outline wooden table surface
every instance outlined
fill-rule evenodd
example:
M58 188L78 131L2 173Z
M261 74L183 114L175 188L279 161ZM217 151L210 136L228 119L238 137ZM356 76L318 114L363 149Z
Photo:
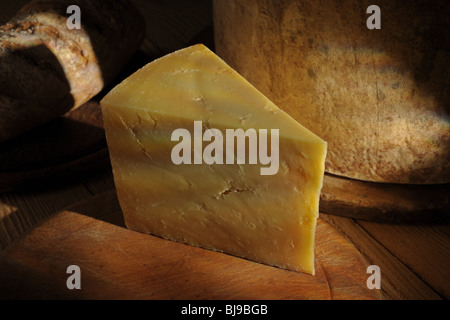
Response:
M381 275L381 292L384 299L404 300L409 299L450 299L450 222L410 223L384 223L367 221L321 213L321 217L330 223L356 246L369 263L380 267ZM40 184L28 190L4 192L0 194L0 249L4 250L14 241L44 219L71 205L98 194L115 189L111 170L108 165L103 165L96 172L78 176L75 180L62 177L56 182ZM206 18L196 19L196 24L186 18L184 25L191 28L184 28L182 23L173 24L175 33L186 39L207 28L211 22L208 17L211 9L202 7L186 5L178 8L183 12ZM156 55L172 50L187 43L176 39L150 34L143 45L143 49ZM164 20L164 8L158 11L154 1L146 3L159 19L152 23L166 23L169 27L172 22ZM184 3L179 1L169 1L171 5Z
M450 295L450 279L448 274L450 265L450 223L402 224L378 223L347 218L326 214L321 214L322 218L329 222L350 240L363 255L370 264L379 265L381 273L381 292L384 299L402 300L407 299L448 299ZM16 239L45 218L71 205L98 194L114 189L113 174L109 168L99 169L98 173L87 176L74 181L63 181L52 186L46 186L33 190L0 194L0 245L3 250Z

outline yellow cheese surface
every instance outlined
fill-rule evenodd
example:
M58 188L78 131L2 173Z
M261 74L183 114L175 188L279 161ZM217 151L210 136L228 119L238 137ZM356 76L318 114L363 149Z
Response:
M291 270L314 274L314 237L324 170L326 143L278 108L255 88L205 46L196 45L175 52L149 63L114 88L101 102L107 140L117 193L127 228L208 249L219 251L258 262ZM172 160L172 151L181 141L172 141L172 132L181 128L190 131L194 151L194 121L200 122L204 131L215 128L225 135L227 129L256 130L267 129L269 154L273 152L270 143L275 137L271 134L277 129L279 134L278 167L275 174L261 175L261 169L268 166L261 163L204 163L188 163L175 164ZM245 150L248 158L251 150L248 143ZM203 150L211 142L202 141ZM192 160L196 157L192 150Z

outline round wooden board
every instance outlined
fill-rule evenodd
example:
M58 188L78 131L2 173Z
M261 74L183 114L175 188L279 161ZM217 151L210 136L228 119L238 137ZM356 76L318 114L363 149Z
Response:
M450 184L436 185L407 185L383 183L366 182L325 174L323 186L320 201L320 211L324 213L359 219L382 222L436 222L448 220L450 216Z
M100 167L109 166L109 157L103 128L101 111L99 103L95 101L90 101L76 109L19 137L0 144L0 191L4 192L35 187L66 180L72 178L79 178L81 174L85 174Z
M368 265L354 246L325 221L319 218L316 236L316 272L315 276L272 267L221 253L207 250L135 232L124 227L121 210L115 192L111 191L94 197L56 214L36 227L4 251L0 257L0 299L175 299L209 300L224 299L274 299L278 300L305 299L325 300L334 299L381 299L379 290L369 290L365 284L369 275L365 272ZM78 265L81 271L81 290L69 290L66 285L68 275L65 271L69 265Z

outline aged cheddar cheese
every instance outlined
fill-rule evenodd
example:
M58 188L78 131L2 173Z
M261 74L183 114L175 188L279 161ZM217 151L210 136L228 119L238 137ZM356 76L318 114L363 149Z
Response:
M218 55L284 111L328 142L328 152L325 171L338 175L366 181L394 183L423 184L450 183L450 177L450 13L450 2L446 0L421 0L409 2L385 0L374 1L334 0L276 0L214 0L215 49ZM381 29L368 30L366 21L372 15L365 12L374 3L381 9Z
M205 46L200 44L177 51L152 62L126 79L107 94L101 102L107 139L117 192L127 227L134 230L208 249L219 251L258 262L282 268L314 274L314 238L326 153L326 142L305 128L276 106ZM240 131L247 142L239 149L239 135L229 135ZM272 163L265 161L271 155Z

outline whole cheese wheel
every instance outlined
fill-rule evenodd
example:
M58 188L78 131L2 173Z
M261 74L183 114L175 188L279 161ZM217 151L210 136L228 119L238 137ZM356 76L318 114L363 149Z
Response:
M422 1L376 1L380 11L381 29L368 29L366 22L373 12L366 13L372 1L296 0L257 0L214 0L214 20L216 53L274 102L302 124L328 142L326 171L333 174L367 181L412 184L434 184L450 182L450 18L450 2L444 0Z

